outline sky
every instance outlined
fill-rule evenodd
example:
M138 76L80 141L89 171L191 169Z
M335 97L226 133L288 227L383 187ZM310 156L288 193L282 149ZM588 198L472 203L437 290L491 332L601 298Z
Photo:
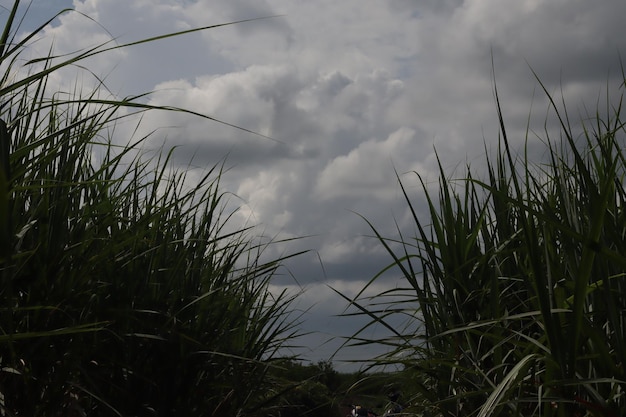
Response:
M276 279L274 286L302 292L298 306L304 311L302 329L313 334L303 337L304 357L312 361L328 359L343 340L363 324L361 319L336 317L348 306L330 287L352 297L391 260L373 236L365 217L384 236L397 237L396 226L409 235L415 232L395 174L401 178L426 225L425 198L416 174L422 176L428 188L437 186L438 158L447 174L462 173L465 165L484 169L484 152L497 146L499 130L493 90L496 83L509 136L519 150L527 138L531 155L542 156L541 142L548 105L534 72L552 95L565 100L573 120L582 118L620 84L620 56L626 54L626 2L619 0L256 0L33 0L23 29L33 28L64 7L76 9L57 18L31 47L34 54L46 53L51 41L57 52L71 52L112 40L120 44L165 33L247 19L268 18L218 28L109 53L85 62L91 71L104 79L109 91L121 97L150 91L149 104L183 107L267 136L256 135L203 119L159 111L145 114L138 134L155 131L150 140L154 148L178 146L173 163L197 174L225 160L228 170L222 179L222 189L234 194L239 210L234 220L255 226L268 237L301 239L269 248L277 254L311 251L287 262L288 272ZM378 346L342 350L334 357L339 370L342 360L367 359L383 351ZM397 270L376 282L374 292L403 285ZM57 77L60 88L70 88L76 79ZM11 1L1 0L0 19L4 19ZM116 132L130 135L131 125L122 125Z

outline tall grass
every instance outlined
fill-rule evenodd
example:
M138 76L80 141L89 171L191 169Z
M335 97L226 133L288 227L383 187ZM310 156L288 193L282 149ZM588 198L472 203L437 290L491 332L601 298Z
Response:
M422 216L403 182L399 180L415 227L414 231L399 229L396 237L386 237L372 229L393 260L388 268L400 271L407 285L402 289L388 291L370 302L353 300L375 324L388 324L389 310L411 316L417 332L407 332L387 326L396 334L382 342L393 347L389 355L376 359L375 364L402 363L416 414L435 416L615 416L626 415L626 245L625 130L621 115L621 97L615 106L607 96L606 112L599 111L581 119L581 129L574 128L563 103L558 104L539 81L551 104L552 113L561 130L558 138L544 136L547 161L532 161L526 153L515 154L508 136L496 89L495 94L501 130L500 145L495 156L486 152L486 175L468 166L462 180L451 179L441 166L438 193L435 197L422 180L429 216ZM406 301L382 308L376 304L381 297L395 294L408 296L412 310L406 307ZM360 333L351 338L356 343L368 342Z
M21 64L20 56L44 25L22 40L16 38L19 1L15 1L0 40L0 64L4 72L0 81L0 217L0 414L10 416L96 415L141 416L164 415L243 415L256 411L268 399L266 374L272 358L298 332L290 308L293 295L269 293L269 282L286 257L262 261L265 245L256 240L251 229L233 224L232 212L226 210L226 194L218 188L222 170L218 163L190 188L186 172L169 169L170 151L150 159L138 149L146 138L116 138L114 126L124 114L156 109L141 103L140 98L101 99L97 92L82 94L78 85L75 91L49 93L49 75L89 57L115 49L187 33L181 32L112 47L105 44L61 58L50 55ZM192 111L163 107L169 111Z

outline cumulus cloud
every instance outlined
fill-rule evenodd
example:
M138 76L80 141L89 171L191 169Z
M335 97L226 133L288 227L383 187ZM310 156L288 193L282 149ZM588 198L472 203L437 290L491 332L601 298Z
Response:
M306 296L324 306L331 294L320 285L326 280L346 291L354 291L389 261L364 221L355 212L363 215L384 233L393 234L396 224L409 229L411 223L396 180L396 172L404 178L420 209L422 201L414 171L436 184L439 159L446 171L481 161L481 154L497 142L498 128L493 90L495 76L510 137L522 147L528 120L541 132L548 104L530 68L536 72L550 93L563 94L576 115L586 100L592 107L607 85L618 86L620 74L619 57L626 48L621 21L626 12L623 0L602 0L599 4L581 0L397 0L295 1L291 0L235 1L74 0L75 13L65 15L45 32L62 53L109 41L123 43L159 34L243 19L276 16L117 51L89 62L90 70L106 76L107 85L119 96L150 91L149 104L183 107L264 135L265 137L181 113L159 112L145 114L139 135L156 130L151 145L178 146L174 163L208 168L226 158L228 170L223 179L223 187L239 196L243 205L237 221L258 223L269 236L311 236L279 247L283 250L313 249L316 254L289 261L290 272L302 282L315 288ZM323 309L310 309L311 322L325 320ZM48 46L43 41L35 46L45 51ZM96 19L102 27L82 15Z
M403 152L410 148L415 136L415 131L407 128L401 128L384 140L380 141L373 139L361 143L347 155L337 157L330 162L319 175L315 190L318 197L324 200L339 196L356 197L366 196L381 200L389 199L390 189L393 194L393 188L389 184L393 184L394 176L389 163L394 156L401 157Z

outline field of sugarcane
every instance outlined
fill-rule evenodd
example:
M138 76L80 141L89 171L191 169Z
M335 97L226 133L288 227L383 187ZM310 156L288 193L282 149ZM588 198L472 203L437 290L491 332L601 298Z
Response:
M211 167L191 189L186 172L170 168L171 150L149 155L141 146L149 137L116 137L115 123L151 110L194 113L190 110L146 105L142 97L103 97L99 88L86 92L78 82L71 91L50 91L50 76L108 51L212 28L205 27L125 44L100 44L72 55L23 58L24 52L49 21L28 35L18 38L18 1L14 1L0 39L0 416L213 416L314 415L321 410L340 410L339 401L353 397L374 374L349 378L351 386L340 388L331 365L321 363L319 372L298 380L302 370L279 356L300 332L291 294L269 292L270 281L291 253L269 261L263 252L269 244L256 237L254 228L234 226L226 192L220 188L222 165ZM414 222L411 228L398 228L396 236L382 236L371 222L374 237L390 254L390 265L370 281L395 270L406 284L370 298L345 298L375 325L386 327L393 335L384 339L368 339L367 326L348 338L348 344L383 343L391 348L390 354L371 359L372 370L393 364L394 373L375 374L390 381L373 384L402 390L405 416L626 416L626 151L626 134L621 116L623 85L607 88L606 103L574 125L564 105L545 89L559 133L547 130L542 139L546 152L540 162L511 145L522 141L509 137L495 87L495 108L500 120L499 148L494 154L485 151L485 171L468 168L460 175L441 169L437 190L415 175L426 196L426 213L420 210L404 178L400 183ZM333 404L309 404L304 413L299 406L313 397ZM397 315L406 318L406 330L395 325ZM212 124L220 121L195 112Z

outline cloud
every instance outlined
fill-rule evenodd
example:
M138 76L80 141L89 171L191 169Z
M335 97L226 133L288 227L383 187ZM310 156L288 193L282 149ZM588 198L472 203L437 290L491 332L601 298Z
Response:
M415 137L415 131L407 128L400 128L383 141L369 140L361 143L347 155L337 157L330 162L319 175L315 190L318 197L324 200L339 196L346 197L361 197L365 196L384 201L394 194L394 188L389 186L394 182L393 172L390 167L393 156L402 156L402 152L406 151Z
M156 112L144 115L138 136L154 131L149 146L177 146L173 163L205 170L227 158L222 187L238 195L241 209L234 219L242 224L257 223L267 236L310 237L277 245L274 254L311 248L312 253L289 261L289 269L302 285L312 288L305 296L322 308L312 308L307 316L312 322L323 323L328 300L341 304L321 287L328 281L351 293L391 261L357 212L372 222L382 234L393 236L398 226L409 236L412 232L410 217L396 179L396 172L402 177L422 219L427 222L423 196L415 172L436 187L439 160L446 172L462 172L467 162L480 169L485 148L492 149L497 144L499 129L493 91L495 79L508 132L516 148L524 146L528 121L539 133L543 130L548 104L531 70L559 100L562 92L574 118L584 112L583 101L593 107L607 86L617 87L621 73L619 57L626 50L621 21L626 12L623 0L603 0L602 6L582 0L389 0L332 0L192 1L75 0L75 9L99 22L106 30L78 13L68 14L46 32L61 53L107 41L112 33L119 44L167 32L255 17L280 16L219 28L118 51L88 62L91 71L106 77L107 87L120 96L150 91L149 103L184 107L267 136L273 140L203 119L178 113ZM345 321L335 331L347 333L359 326ZM540 140L528 135L533 152L541 153ZM131 135L131 127L119 130L120 136ZM44 52L49 45L42 41L35 46ZM295 285L286 276L279 285Z

